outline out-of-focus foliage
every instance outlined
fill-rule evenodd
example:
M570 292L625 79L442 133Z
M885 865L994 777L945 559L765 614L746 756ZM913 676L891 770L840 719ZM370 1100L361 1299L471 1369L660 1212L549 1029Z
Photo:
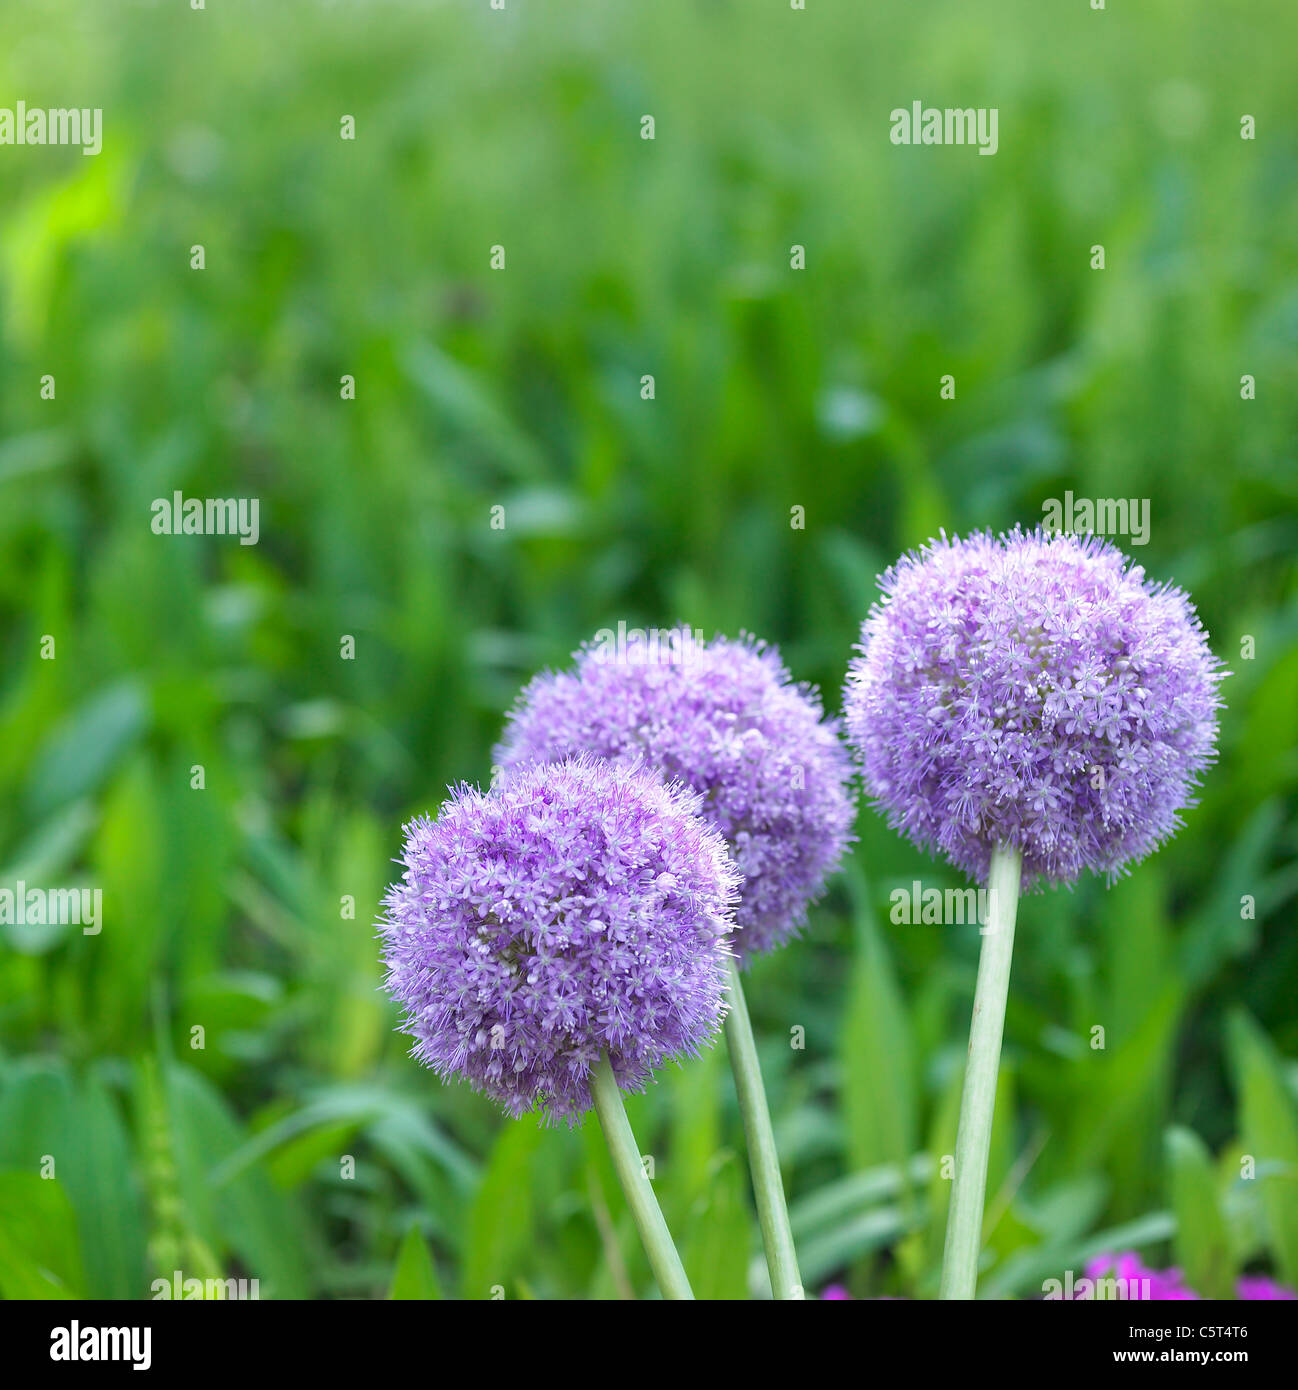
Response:
M1123 883L1031 897L1022 907L988 1207L987 1295L1027 1296L1092 1253L1136 1246L1223 1290L1246 1263L1298 1281L1297 939L1298 619L1298 194L1291 6L958 4L542 3L174 3L54 1L0 11L0 101L103 108L104 151L0 147L0 883L102 888L103 928L0 927L0 1293L147 1297L153 1278L256 1276L263 1296L623 1296L651 1285L596 1128L540 1132L410 1064L381 993L371 922L405 816L435 806L449 781L484 780L504 709L523 680L601 626L671 624L767 636L832 705L880 566L936 531L1037 522L1049 497L1149 498L1148 572L1188 587L1229 666L1221 757L1180 837ZM757 967L749 984L808 1287L841 1277L858 1293L934 1293L977 942L972 929L892 924L892 888L957 883L862 810L858 851L798 943ZM632 1119L699 1292L722 1297L762 1285L736 1113L718 1052L631 1101ZM889 110L912 103L999 108L999 153L890 145ZM153 535L152 499L257 497L261 540Z

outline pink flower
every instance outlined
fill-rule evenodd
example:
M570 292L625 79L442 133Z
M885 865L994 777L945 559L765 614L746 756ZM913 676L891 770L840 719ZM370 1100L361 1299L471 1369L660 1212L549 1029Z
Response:
M1118 1254L1104 1254L1087 1263L1085 1272L1088 1279L1097 1280L1109 1278L1124 1281L1123 1295L1130 1299L1146 1299L1150 1301L1175 1301L1200 1299L1201 1295L1184 1285L1182 1271L1176 1268L1157 1270L1144 1267L1135 1251ZM1244 1275L1237 1281L1236 1298L1247 1301L1298 1301L1298 1293L1263 1275Z
M1144 1267L1135 1252L1126 1252L1119 1255L1106 1254L1098 1256L1087 1264L1085 1271L1087 1277L1093 1280L1111 1278L1124 1283L1123 1293L1129 1300L1168 1301L1197 1300L1201 1295L1183 1285L1183 1275L1179 1269L1156 1270Z
M1237 1284L1237 1297L1241 1300L1298 1300L1298 1293L1279 1284L1265 1276L1253 1275L1241 1277Z

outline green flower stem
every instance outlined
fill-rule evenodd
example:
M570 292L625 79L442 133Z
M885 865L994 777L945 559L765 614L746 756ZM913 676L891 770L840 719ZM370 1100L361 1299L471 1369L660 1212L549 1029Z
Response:
M590 1077L590 1086L595 1110L609 1147L613 1163L635 1220L648 1260L665 1299L692 1300L694 1296L680 1258L667 1227L643 1164L610 1063L606 1055L601 1057Z
M972 1015L968 1060L964 1079L954 1161L954 1172L939 1297L946 1300L975 1298L981 1245L986 1180L1021 873L1021 854L999 845L993 852L989 871L989 922L985 924Z
M725 1034L745 1131L753 1187L774 1299L780 1300L800 1300L804 1298L790 1226L777 1151L748 1010L736 962L731 959L729 1009L725 1022Z

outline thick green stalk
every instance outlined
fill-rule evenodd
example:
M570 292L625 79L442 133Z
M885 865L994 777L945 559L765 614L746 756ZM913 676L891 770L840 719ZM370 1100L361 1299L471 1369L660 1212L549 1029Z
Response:
M940 1290L941 1299L974 1299L982 1237L986 1179L1021 875L1021 853L999 846L992 853L988 884L988 921L984 926L956 1143L954 1172Z
M736 963L731 960L730 1005L725 1022L725 1033L746 1137L752 1181L773 1294L777 1300L800 1300L804 1298L790 1226L778 1157L746 1001Z
M673 1300L692 1300L694 1296L684 1269L643 1166L641 1157L625 1111L621 1095L607 1056L602 1056L591 1075L590 1084L594 1107L609 1147L613 1163L630 1207L651 1267L664 1297Z

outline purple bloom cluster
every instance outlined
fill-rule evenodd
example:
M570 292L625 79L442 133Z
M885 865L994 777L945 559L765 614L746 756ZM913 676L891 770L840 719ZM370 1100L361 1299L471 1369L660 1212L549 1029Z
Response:
M591 1106L588 1075L603 1050L622 1089L640 1089L663 1059L693 1055L715 1035L721 1021L739 876L720 836L698 815L702 798L636 765L615 765L583 756L556 766L521 771L504 787L484 794L465 785L455 791L434 820L419 817L406 827L403 880L389 888L380 925L389 992L405 1010L404 1028L417 1040L412 1054L445 1078L461 1076L517 1116L538 1106L548 1119L576 1119Z
M1118 1255L1103 1254L1090 1261L1084 1271L1090 1280L1112 1278L1126 1282L1124 1292L1129 1299L1146 1298L1150 1301L1176 1301L1197 1300L1202 1296L1185 1285L1182 1270L1175 1268L1160 1270L1145 1267L1136 1252L1124 1252ZM1265 1276L1241 1276L1236 1285L1236 1297L1242 1301L1288 1301L1298 1299L1298 1294ZM1143 1281L1148 1281L1147 1293Z
M1117 1255L1104 1254L1094 1258L1085 1267L1086 1277L1093 1281L1112 1279L1123 1284L1121 1292L1128 1300L1147 1299L1151 1301L1182 1301L1199 1299L1199 1295L1184 1285L1182 1271L1177 1268L1158 1270L1146 1267L1135 1252L1125 1252Z
M729 843L744 879L734 945L742 960L784 942L804 925L808 904L819 895L849 841L854 806L848 791L853 771L834 722L824 720L816 691L793 683L776 650L754 640L717 639L668 654L645 648L618 659L591 643L576 653L574 672L540 674L522 693L494 757L506 771L584 751L615 760L640 759L703 793L706 816Z
M1236 1285L1237 1299L1249 1301L1298 1301L1298 1293L1265 1276L1255 1275L1240 1277Z
M845 720L870 792L897 828L923 847L939 850L978 881L986 881L992 849L998 842L1022 851L1024 889L1038 878L1071 883L1085 867L1114 878L1173 834L1202 769L1213 760L1222 669L1184 592L1151 582L1115 548L1099 539L1016 531L932 541L919 553L906 555L881 578L882 598L867 618L845 693Z

